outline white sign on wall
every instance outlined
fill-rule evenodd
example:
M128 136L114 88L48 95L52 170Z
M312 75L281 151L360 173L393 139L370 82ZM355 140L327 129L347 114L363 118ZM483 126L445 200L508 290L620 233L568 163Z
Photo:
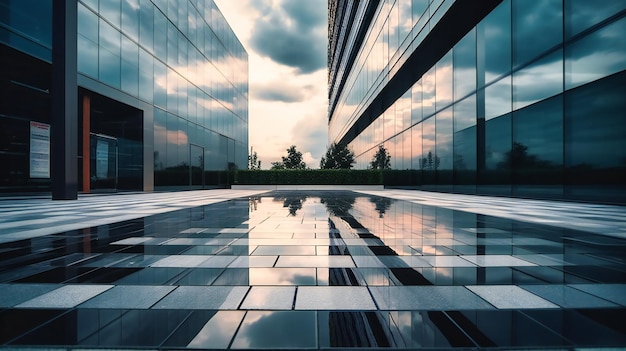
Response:
M109 153L109 142L102 140L97 140L96 149L96 177L99 179L108 179L108 171L109 159L108 161Z
M30 178L50 178L50 125L33 121L30 121Z

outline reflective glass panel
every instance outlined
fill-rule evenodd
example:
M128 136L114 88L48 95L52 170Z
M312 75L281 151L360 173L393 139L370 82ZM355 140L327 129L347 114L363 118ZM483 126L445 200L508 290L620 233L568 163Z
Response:
M508 114L488 121L487 120L485 128L485 167L487 172L484 174L483 181L488 184L510 184L510 167L507 162L510 154L512 142L511 137L511 115Z
M448 105L452 103L453 95L453 86L452 55L452 51L450 51L436 64L436 93L437 109L445 108Z
M510 0L505 0L495 9L481 22L477 25L477 56L479 71L479 88L482 84L486 84L511 71L511 5Z
M411 112L411 119L412 125L422 120L423 116L422 111L422 81L420 78L413 86L411 90L412 95L412 99L411 104L412 105Z
M512 0L513 28L513 55L514 66L523 65L544 52L562 42L563 38L562 29L563 25L562 14L562 0L527 1L523 0Z
M423 75L422 79L422 107L423 117L427 118L435 113L436 101L436 67L432 67L428 72Z
M422 123L416 125L411 128L411 135L412 141L411 148L412 154L411 169L421 169L422 142Z
M139 37L140 44L149 51L153 53L154 37L154 12L153 14L154 7L151 3L143 1L140 4Z
M77 57L78 61L78 70L79 72L90 76L97 79L98 75L98 48L97 44L88 39L81 35L78 35L78 53Z
M486 88L485 89L485 119L487 120L502 115L511 111L512 105L512 101L511 76L507 76Z
M98 44L98 18L96 14L89 10L83 5L79 3L78 6L78 34L82 35L93 42ZM79 52L80 55L80 49Z
M118 28L121 28L121 0L102 0L99 4L100 8L99 9L100 16L108 21Z
M562 50L558 50L536 61L514 73L513 78L513 109L516 110L541 100L552 96L561 93L563 89L563 63Z
M626 167L624 161L626 157L626 119L624 113L626 109L626 89L624 83L626 79L626 72L618 74L569 91L565 96L565 156L568 178L570 182L588 184L599 182L607 184L616 183L624 184L626 177Z
M436 131L437 135L436 140L436 155L440 162L438 169L439 171L446 170L451 170L453 162L452 156L453 154L452 150L453 146L452 142L453 140L453 108L448 108L436 114ZM444 182L444 184L451 184L451 177L449 182ZM439 174L440 177L443 174Z
M139 25L140 21L139 12L140 7L139 0L122 0L121 7L121 14L122 30L124 34L128 36L135 41L139 41Z
M565 34L567 39L591 27L617 13L626 9L626 2L610 0L596 0L592 1L584 0L564 0L565 20Z
M626 33L626 17L598 30L570 44L565 47L565 88L569 89L620 71L626 69L626 36L622 33Z
M439 167L440 161L436 154L436 129L435 118L430 118L422 122L422 157L420 162L422 171L424 171L423 175L425 184L433 184L435 180L435 170Z
M476 89L476 32L473 28L462 40L458 42L454 48L454 99L459 100Z
M114 54L108 50L101 47L99 51L99 80L111 86L120 89L121 69L121 59L119 55Z
M560 96L546 100L513 113L513 143L511 149L506 155L505 163L514 170L514 183L533 183L548 184L561 182L561 171L563 163L563 103L562 96Z
M52 0L32 0L10 1L4 1L0 2L0 7L2 11L0 14L0 23L12 28L29 39L48 48L52 48Z

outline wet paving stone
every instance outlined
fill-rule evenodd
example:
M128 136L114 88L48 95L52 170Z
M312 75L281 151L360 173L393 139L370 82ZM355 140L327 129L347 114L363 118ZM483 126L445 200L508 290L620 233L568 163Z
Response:
M0 244L0 281L0 347L75 348L304 349L381 348L408 349L525 348L551 349L626 347L626 261L624 257L625 239L577 230L429 205L427 201L396 200L369 194L338 191L297 192L277 191L113 223Z

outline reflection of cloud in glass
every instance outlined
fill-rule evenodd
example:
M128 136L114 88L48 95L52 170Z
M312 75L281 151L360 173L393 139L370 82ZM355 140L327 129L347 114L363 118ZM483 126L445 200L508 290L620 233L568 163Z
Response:
M514 109L518 109L562 92L563 81L562 60L562 51L559 50L545 58L530 65L515 73L513 77L514 101Z
M491 85L485 89L485 118L490 119L504 114L510 112L512 107L511 76L508 76Z
M626 38L623 34L626 30L626 19L622 19L577 41L566 47L565 55L566 57L565 67L566 71L566 88L571 88L616 72L626 69Z
M514 61L516 65L523 64L536 57L546 50L552 48L563 40L562 32L563 16L562 12L563 0L544 0L542 1L513 1L513 17L512 21L514 38L513 43Z
M155 140L165 140L168 144L177 145L185 145L189 143L188 137L186 132L179 130L167 130L164 126L155 125L154 130L155 136Z

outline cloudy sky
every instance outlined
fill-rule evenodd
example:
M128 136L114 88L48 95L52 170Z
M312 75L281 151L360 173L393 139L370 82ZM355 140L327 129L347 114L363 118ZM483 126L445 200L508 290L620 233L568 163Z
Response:
M286 154L286 149L293 144L303 153L304 160L309 168L319 168L319 161L326 151L327 139L327 72L326 68L327 28L327 0L214 0L249 54L249 82L250 86L249 107L249 145L254 148L265 169Z

